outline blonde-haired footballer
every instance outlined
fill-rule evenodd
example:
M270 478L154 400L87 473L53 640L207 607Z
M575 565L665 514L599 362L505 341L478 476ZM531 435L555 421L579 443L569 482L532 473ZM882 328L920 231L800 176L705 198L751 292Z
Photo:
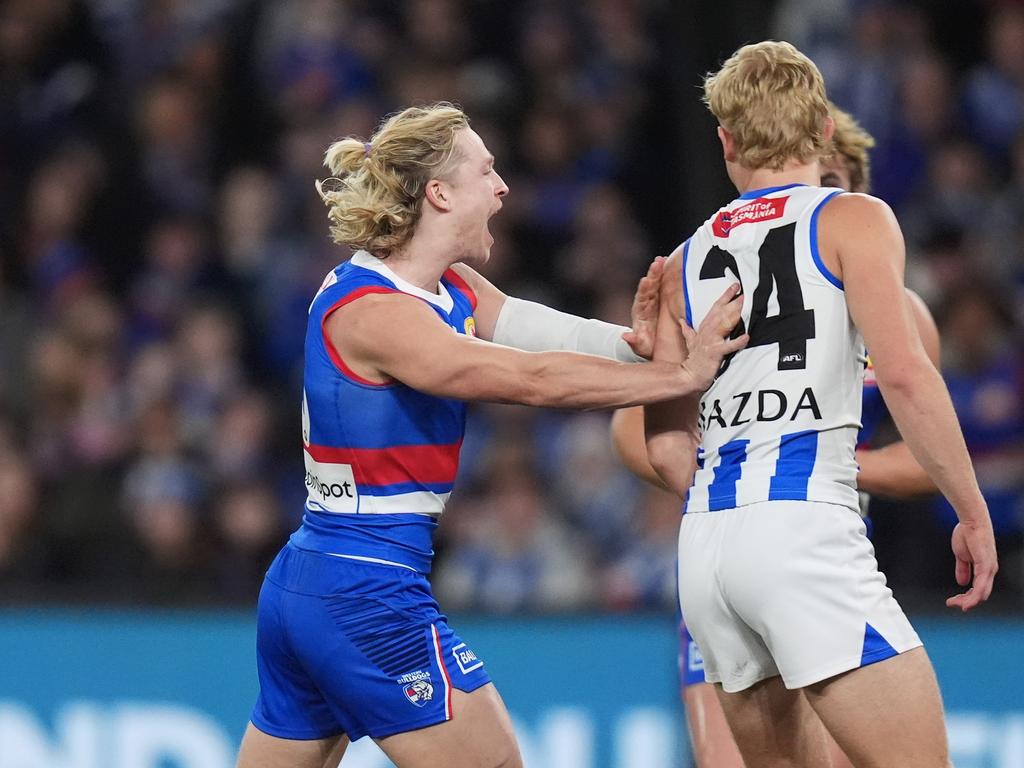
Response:
M860 432L857 439L858 488L862 493L862 511L866 514L868 494L902 499L935 492L935 485L902 439L881 447L874 446L874 434L887 412L869 360L865 373ZM712 684L705 681L702 657L685 624L680 622L680 684L692 747L698 768L745 768ZM830 102L829 113L835 124L832 140L834 152L822 159L821 186L840 188L850 192L867 193L870 188L870 150L876 142L850 114ZM647 459L643 425L643 409L637 407L615 411L612 421L612 436L615 449L625 465L641 478L660 487L666 487ZM940 341L937 326L927 306L916 293L907 288L907 295L921 339L930 360L938 367L940 359ZM848 768L851 764L834 740L829 737L833 768ZM642 281L641 289L651 296L660 284L661 268L659 263L654 274Z
M645 408L648 457L664 484L687 500L680 536L680 596L683 615L703 654L704 674L715 689L746 765L828 764L824 726L857 765L930 766L949 763L941 704L932 669L918 639L879 573L858 512L856 447L866 342L881 391L913 455L958 512L960 522L953 535L957 582L972 588L946 602L967 611L988 597L997 565L991 525L945 388L926 351L903 285L903 244L898 225L884 202L819 186L834 127L820 74L810 61L787 43L766 42L742 48L705 82L705 99L716 118L728 173L741 195L710 218L665 264L661 290L662 318L684 311L691 322L700 319L711 292L739 278L747 298L739 331L750 335L749 347L732 357L703 396ZM654 358L673 359L671 325L660 325Z

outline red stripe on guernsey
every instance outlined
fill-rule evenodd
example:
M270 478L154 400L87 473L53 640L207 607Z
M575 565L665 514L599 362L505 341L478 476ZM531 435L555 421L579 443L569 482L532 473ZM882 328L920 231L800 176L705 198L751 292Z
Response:
M359 288L347 294L326 310L321 320L322 337L328 354L335 365L345 376L361 384L377 387L386 387L392 384L392 380L381 382L367 379L357 374L348 367L333 344L326 329L326 323L328 319L335 311L357 299L369 294L379 294L402 293L396 289L384 286L372 285Z
M453 269L447 269L443 276L446 280L466 295L470 302L472 310L475 312L477 305L477 296L466 281Z
M416 445L394 446L378 449L321 446L309 445L304 448L314 460L318 462L352 465L355 482L360 485L381 486L413 481L424 483L453 483L456 477L462 439L455 443L438 445Z
M450 678L444 663L443 655L441 649L439 636L436 625L431 625L432 636L438 665L445 682L445 720L450 720L452 716L452 688Z

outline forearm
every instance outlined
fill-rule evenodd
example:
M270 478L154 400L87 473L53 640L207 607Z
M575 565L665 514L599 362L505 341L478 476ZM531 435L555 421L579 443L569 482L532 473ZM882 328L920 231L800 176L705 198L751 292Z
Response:
M979 490L976 478L948 392L940 376L933 366L926 363L914 366L910 375L903 375L899 382L889 382L880 377L879 384L897 427L914 457L950 502L962 521L975 521L980 517L987 517L987 508Z
M520 402L536 406L575 409L619 408L653 403L671 399L700 390L699 386L686 369L675 363L654 363L638 366L570 352L548 352L529 355L530 361L522 368L519 384L522 390Z
M696 422L699 394L644 407L647 457L651 466L666 487L684 499L692 483L700 440Z
M925 470L914 457L908 445L901 441L878 449L861 450L857 452L857 461L860 468L857 481L859 489L870 494L885 496L892 498L907 498L935 493L938 489Z
M554 351L571 351L600 356L625 362L638 362L643 360L634 354L622 336L629 328L593 319L585 319L553 309L541 304L511 297L506 297L497 316L492 340L496 343L531 352Z
M639 478L653 485L668 490L667 486L651 465L648 458L644 430L644 407L635 407L616 410L612 417L611 428L613 447L623 465Z

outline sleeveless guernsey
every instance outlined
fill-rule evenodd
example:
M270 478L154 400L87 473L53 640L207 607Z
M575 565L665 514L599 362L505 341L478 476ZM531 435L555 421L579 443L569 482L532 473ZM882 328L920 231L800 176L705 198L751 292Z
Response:
M734 334L750 333L749 346L725 361L721 373L700 401L701 446L696 475L687 499L686 512L711 511L774 500L803 500L841 504L857 510L855 447L860 420L865 358L862 339L850 318L841 281L828 271L817 250L817 218L823 206L842 190L795 185L749 191L712 216L683 246L683 286L688 323L696 328L728 284L740 280L745 298L741 322Z
M473 335L475 295L453 269L444 273L436 295L418 288L399 277L380 260L362 250L328 274L310 309L306 338L302 425L307 498L302 525L290 539L299 548L360 560L403 566L424 573L429 572L432 555L432 534L454 484L465 425L465 403L420 393L397 381L383 384L365 380L350 370L326 336L325 321L337 309L370 293L404 293L425 301L454 332Z

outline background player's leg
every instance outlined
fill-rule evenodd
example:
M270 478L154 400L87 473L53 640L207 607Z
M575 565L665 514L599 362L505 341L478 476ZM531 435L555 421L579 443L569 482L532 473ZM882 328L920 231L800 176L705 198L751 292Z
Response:
M250 723L244 735L240 749L236 768L336 768L342 757L349 742L347 736L338 736L316 740L295 740L278 738L264 733Z
M685 686L683 694L686 717L694 755L698 768L744 768L743 761L716 694L714 685L707 683L698 683Z
M726 693L716 684L718 697L735 740L747 768L795 768L807 766L830 766L825 729L806 699L799 690L786 690L780 677L776 676L760 682L741 692Z
M941 697L931 664L923 648L919 647L884 661L856 669L804 689L809 701L839 744L857 767L944 768L950 764Z
M377 743L398 768L521 768L522 763L509 715L494 685L489 683L467 694L455 688L452 692L452 719L436 725L379 739Z

